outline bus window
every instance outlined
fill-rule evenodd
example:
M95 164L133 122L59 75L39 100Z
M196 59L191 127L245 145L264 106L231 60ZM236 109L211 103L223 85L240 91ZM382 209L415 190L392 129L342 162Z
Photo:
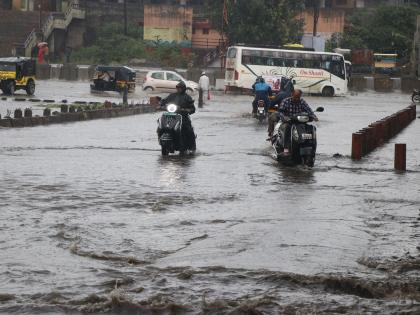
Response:
M288 67L295 67L296 60L292 59L286 59L285 62L285 66Z
M345 71L343 66L343 62L336 61L332 61L330 64L330 71L332 74L337 76L343 79L345 79Z
M228 58L236 58L237 49L232 47L230 48L229 49L227 55Z
M249 56L242 56L242 64L247 64L245 65L251 64L251 57Z
M321 66L320 68L326 71L330 72L330 68L331 62L329 61L322 61Z

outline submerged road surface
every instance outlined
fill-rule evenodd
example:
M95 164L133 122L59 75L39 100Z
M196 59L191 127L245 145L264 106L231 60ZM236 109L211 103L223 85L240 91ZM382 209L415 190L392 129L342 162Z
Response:
M391 141L408 143L407 173L393 172L393 143L389 143L357 163L349 160L351 133L410 104L408 95L366 93L342 98L307 98L312 107L325 106L318 125L318 154L314 169L283 167L272 158L270 148L265 140L266 128L249 117L250 98L246 96L217 96L191 117L197 133L198 152L195 156L162 158L156 137L156 121L160 113L120 118L20 129L0 129L0 313L29 314L278 314L339 313L420 314L420 157L419 124L417 120Z

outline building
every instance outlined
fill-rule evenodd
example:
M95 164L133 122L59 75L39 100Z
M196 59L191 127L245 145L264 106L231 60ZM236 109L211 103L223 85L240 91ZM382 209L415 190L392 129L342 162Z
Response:
M63 2L68 2L64 0L0 0L0 8L6 10L11 10L34 11L39 11L39 10L51 12L57 11L61 11Z
M320 9L317 27L317 34L325 38L329 38L334 33L341 33L344 31L345 21L345 11L341 9L322 8ZM304 28L303 30L304 34L313 34L314 22L314 14L312 9L307 9L301 13L298 18L304 20Z
M210 50L218 48L224 40L222 35L218 31L211 27L209 20L205 16L205 1L201 0L149 0L144 3L144 39L157 42L162 41L169 42L173 42L192 49L205 50Z

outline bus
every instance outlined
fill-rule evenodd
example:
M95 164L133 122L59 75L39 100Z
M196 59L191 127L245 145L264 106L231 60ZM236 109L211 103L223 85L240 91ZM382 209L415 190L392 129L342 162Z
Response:
M348 82L346 72L345 61L343 55L336 53L329 53L309 51L251 47L235 45L228 48L226 56L225 85L227 90L241 89L250 89L257 76L269 77L278 76L286 76L294 80L296 88L301 89L304 93L319 94L326 96L343 95L347 93L347 86Z

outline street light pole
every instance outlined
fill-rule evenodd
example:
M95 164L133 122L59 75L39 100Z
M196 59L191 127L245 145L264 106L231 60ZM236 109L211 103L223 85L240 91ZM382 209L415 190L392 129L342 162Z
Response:
M124 0L124 33L127 37L128 34L127 21L127 0Z

